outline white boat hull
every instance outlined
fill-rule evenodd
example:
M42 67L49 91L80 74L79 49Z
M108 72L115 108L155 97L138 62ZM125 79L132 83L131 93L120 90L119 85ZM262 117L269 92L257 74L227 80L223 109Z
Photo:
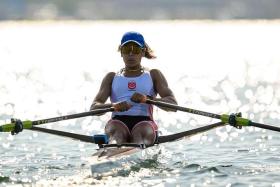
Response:
M145 159L148 155L147 156L147 152L149 149L149 154L153 153L153 155L158 153L160 151L159 150L158 146L157 146L145 149L127 147L121 148L111 148L101 149L96 152L91 158L90 160L91 166L91 172L92 176L96 178L100 178L108 176L113 176L117 175L119 171L127 169L132 165L136 163L138 159Z

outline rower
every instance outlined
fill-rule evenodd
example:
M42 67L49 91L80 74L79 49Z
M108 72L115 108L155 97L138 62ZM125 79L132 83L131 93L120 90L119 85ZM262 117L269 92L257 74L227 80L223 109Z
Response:
M99 90L90 108L91 110L105 108L113 106L115 110L112 114L111 118L107 123L105 127L105 132L109 137L109 143L115 143L119 144L126 143L135 143L148 145L152 145L155 143L157 135L158 127L153 119L153 106L145 103L147 98L152 98L156 100L173 104L177 104L177 102L172 91L169 87L164 75L159 69L153 69L149 70L141 65L142 58L152 59L156 58L151 49L145 41L143 36L137 32L128 32L123 35L118 49L124 62L124 67L118 72L110 72L104 77ZM111 104L104 104L110 96ZM175 109L161 108L167 111L176 111ZM161 97L156 99L157 94Z

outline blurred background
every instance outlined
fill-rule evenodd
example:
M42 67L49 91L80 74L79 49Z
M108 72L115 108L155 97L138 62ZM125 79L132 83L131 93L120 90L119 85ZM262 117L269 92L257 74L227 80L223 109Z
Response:
M215 19L219 20L230 19L275 19L280 18L280 14L279 9L280 5L280 1L276 0L223 0L225 1L217 0L139 0L85 0L43 0L39 1L35 0L0 0L0 20L22 20L29 19L33 20L42 19L67 19L96 20L105 19L114 20L118 19L149 20L180 19Z

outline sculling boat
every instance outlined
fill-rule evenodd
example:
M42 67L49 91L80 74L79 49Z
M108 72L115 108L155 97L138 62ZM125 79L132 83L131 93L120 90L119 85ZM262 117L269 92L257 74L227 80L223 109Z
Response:
M72 133L68 132L49 129L38 127L32 127L31 130L62 136L85 142L97 144L99 147L96 152L88 160L91 164L91 170L92 176L97 177L112 176L118 172L117 168L124 168L124 164L128 162L133 160L133 156L137 157L136 154L141 155L143 151L146 151L146 149L153 149L156 155L159 150L157 145L169 142L175 141L195 135L219 127L224 126L224 122L218 122L213 124L212 124L190 130L178 133L163 136L159 136L157 140L154 145L148 146L141 144L128 143L120 144L102 144L103 142L95 139L94 136L90 136Z
M91 170L92 176L97 177L111 176L117 173L119 169L123 169L125 164L130 161L133 160L133 156L137 156L147 149L153 149L153 154L157 154L160 150L157 145L178 140L198 134L224 125L224 123L220 122L216 123L202 127L182 132L164 136L159 136L157 141L154 145L150 146L146 146L143 144L134 144L130 143L124 144L103 144L99 145L99 149L97 151L90 160L91 164Z

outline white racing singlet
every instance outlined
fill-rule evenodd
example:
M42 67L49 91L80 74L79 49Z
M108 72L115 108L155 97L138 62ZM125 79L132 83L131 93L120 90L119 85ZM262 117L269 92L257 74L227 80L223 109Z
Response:
M149 71L144 71L140 76L136 77L125 77L121 72L116 74L114 77L112 84L111 93L111 102L114 103L118 102L125 101L129 102L132 106L128 111L122 112L113 112L112 114L112 118L116 115L140 116L149 116L152 120L153 118L153 106L149 104L132 102L130 99L132 95L136 92L146 95L154 97L156 95L153 87L153 83L152 78Z

